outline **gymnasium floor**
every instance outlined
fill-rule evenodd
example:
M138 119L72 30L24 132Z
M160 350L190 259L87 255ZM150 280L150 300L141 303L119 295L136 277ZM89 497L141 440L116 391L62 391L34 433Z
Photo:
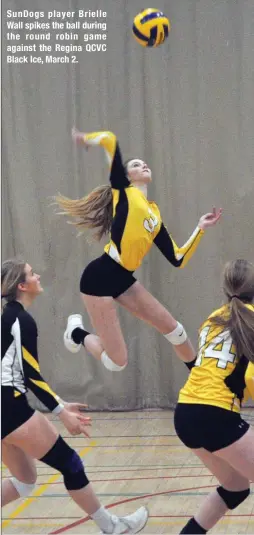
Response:
M92 439L88 440L84 437L70 437L57 419L55 423L65 438L79 453L84 461L88 476L103 504L119 515L128 514L143 504L149 506L150 518L142 534L178 534L185 523L195 512L203 497L218 485L216 480L201 464L199 460L186 449L175 435L172 411L143 411L127 413L93 413ZM2 510L2 534L85 534L100 532L95 526L69 497L63 485L61 476L52 469L38 462L38 487L30 498L17 501ZM252 484L252 493L246 502L230 513L209 533L224 534L254 534L254 484ZM247 420L254 425L254 409L245 409L244 414ZM2 477L9 477L8 470L3 466Z

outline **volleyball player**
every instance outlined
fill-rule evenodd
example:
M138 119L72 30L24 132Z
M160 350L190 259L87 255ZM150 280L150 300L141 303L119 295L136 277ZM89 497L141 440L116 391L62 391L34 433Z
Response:
M110 232L110 239L104 250L104 254L88 264L81 277L80 290L83 302L91 320L92 325L98 336L91 334L84 329L80 314L74 314L69 317L64 337L65 346L73 353L78 352L82 345L110 371L120 371L127 366L127 350L116 311L115 301L137 317L151 325L161 333L172 343L178 356L187 363L193 360L195 353L184 328L135 278L133 272L140 267L144 258L154 243L171 264L177 267L184 267L194 252L206 228L216 225L221 216L221 210L216 210L201 217L192 235L182 247L178 247L164 225L157 204L147 199L147 188L151 180L151 172L146 163L136 157L123 164L120 149L115 135L111 132L98 132L85 134L73 129L73 139L87 148L97 144L104 148L110 169L110 185L98 187L82 199L74 200L58 195L56 201L64 212L74 218L74 224L81 230L90 228L96 230L95 237L99 240Z
M28 403L26 396L27 389L31 390L36 396L52 413L56 415L72 435L83 433L89 437L87 429L91 419L78 412L85 405L62 403L42 377L38 360L37 345L37 325L27 309L42 291L40 276L34 273L30 265L14 258L3 263L1 277L2 295L7 301L2 314L2 408L2 458L12 475L11 479L4 479L2 485L2 502L3 506L21 497L26 497L34 491L36 477L36 466L33 459L37 459L63 474L65 488L77 505L91 517L103 533L136 533L144 527L148 518L148 510L143 506L134 513L124 517L118 517L109 513L100 503L92 488L79 455L64 441L53 424L41 413L32 409Z
M219 481L220 486L203 501L199 510L184 527L180 534L206 534L228 510L233 510L250 495L250 481L254 482L254 429L240 415L242 401L250 397L254 400L254 265L244 260L237 260L226 264L224 272L224 291L227 301L221 308L212 313L200 328L198 356L192 367L188 380L180 392L175 414L175 428L178 436L186 446L192 450Z

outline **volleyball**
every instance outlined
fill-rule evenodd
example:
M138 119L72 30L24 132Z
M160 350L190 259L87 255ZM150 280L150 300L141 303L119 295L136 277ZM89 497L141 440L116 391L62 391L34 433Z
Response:
M170 29L170 22L168 18L159 10L154 8L148 8L143 11L135 16L133 23L132 31L135 38L138 43L145 47L157 47L163 43L168 36Z

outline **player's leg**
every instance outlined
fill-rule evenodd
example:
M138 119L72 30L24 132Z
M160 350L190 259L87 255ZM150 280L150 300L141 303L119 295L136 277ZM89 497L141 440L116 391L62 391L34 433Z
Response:
M8 435L5 439L7 444L12 444L23 450L27 455L37 459L58 471L63 475L65 487L72 498L95 522L104 533L136 533L142 529L146 523L148 518L148 512L145 507L141 507L134 513L125 517L117 517L109 513L100 503L86 475L83 463L79 456L59 435L56 428L52 424L45 416L35 411L33 416L17 429Z
M125 368L127 361L127 350L121 329L115 306L114 298L125 290L136 281L132 274L113 261L108 255L105 254L90 263L84 270L80 280L80 287L81 297L90 319L96 334L91 334L86 331L83 325L81 316L76 314L69 317L66 330L64 334L64 342L67 349L74 353L78 351L83 343L86 350L92 354L96 359L101 360L105 367L112 371L119 371Z
M242 503L249 496L249 481L252 477L250 463L248 472L241 471L236 462L233 466L226 452L248 435L248 424L242 420L238 414L209 405L198 405L178 403L174 416L175 429L180 440L199 457L219 481L221 485L206 498L197 514L186 524L181 533L190 534L197 534L206 533L225 513L229 509L233 509ZM245 454L251 458L250 443L246 442ZM223 452L222 457L218 456Z
M210 493L203 501L198 511L188 522L180 533L183 534L205 534L209 530L224 516L229 509L233 509L242 503L249 495L249 479L242 475L224 460L217 457L212 453L202 448L190 450L197 455L212 474L216 477L220 484L220 487Z
M11 444L7 444L3 439L2 444L2 460L9 470L12 476L13 477L7 478L2 480L2 507L15 500L21 497L25 497L32 493L34 489L37 476L35 463L34 460L18 447Z
M254 427L249 427L243 436L236 441L230 445L214 452L215 455L221 459L223 459L227 462L236 470L241 473L244 477L248 478L252 481L254 481ZM243 420L238 424L246 427L248 424Z
M196 355L191 343L187 336L184 328L157 299L152 296L137 280L130 288L118 297L116 298L117 302L134 315L152 326L165 336L168 341L171 342L177 355L185 362L189 362L194 360Z
M106 359L104 365L109 369L113 369L111 363L107 361L107 357L121 369L127 365L127 349L124 341L113 298L109 297L99 297L82 294L82 299L90 318L92 324L98 336L88 333L83 326L81 315L73 315L69 317L66 331L65 332L65 345L69 350L74 352L79 351L82 342L86 349L97 359L102 360L102 354ZM175 351L179 358L185 362L192 362L195 358L195 352L183 326L174 319L164 306L159 303L139 282L135 282L130 288L114 299L121 305L138 318L150 324L163 334L168 341L172 343Z
M73 315L68 318L67 328L65 332L64 339L66 347L71 351L75 352L80 349L82 343L86 350L103 363L105 367L111 371L120 371L126 367L128 358L126 345L123 336L119 320L117 314L115 303L113 297L101 297L82 294L82 300L90 318L93 327L97 335L87 333L84 328L81 315Z

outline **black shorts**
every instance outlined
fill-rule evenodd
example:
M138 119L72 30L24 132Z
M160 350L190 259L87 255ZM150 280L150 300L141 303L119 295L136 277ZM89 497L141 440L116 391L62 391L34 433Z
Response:
M249 429L249 424L242 419L240 414L216 406L196 404L178 403L174 415L174 423L176 432L181 441L190 449L204 448L211 452L219 450L232 444L241 438Z
M123 293L136 282L133 272L127 270L111 258L108 254L104 253L102 256L89 263L82 275L80 282L80 292L84 294L98 296L110 296L115 298Z
M35 412L29 405L25 394L21 394L21 395L15 398L14 395L14 391L13 387L2 386L1 391L1 434L2 439L18 428L31 418Z

